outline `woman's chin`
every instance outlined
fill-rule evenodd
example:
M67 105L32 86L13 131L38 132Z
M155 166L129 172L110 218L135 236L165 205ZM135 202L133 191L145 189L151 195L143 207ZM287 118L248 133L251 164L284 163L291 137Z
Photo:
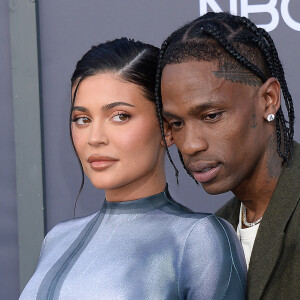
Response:
M96 180L91 180L92 183L95 188L103 190L111 190L119 188L123 186L124 184L125 183L113 181L109 180L110 181L100 180L102 181Z

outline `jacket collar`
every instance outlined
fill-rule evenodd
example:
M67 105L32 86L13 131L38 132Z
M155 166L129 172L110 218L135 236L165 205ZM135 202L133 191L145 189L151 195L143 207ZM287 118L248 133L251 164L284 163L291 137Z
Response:
M283 169L269 204L264 214L263 219L260 225L254 245L251 257L248 274L248 293L249 299L258 299L261 297L270 277L279 255L284 235L284 231L287 224L292 215L295 208L299 200L300 194L300 186L299 182L300 174L300 145L295 142L293 156L291 165Z
M240 200L236 197L233 197L226 205L226 211L227 209L226 213L225 211L226 219L234 228L236 232L239 221L240 206L241 204Z

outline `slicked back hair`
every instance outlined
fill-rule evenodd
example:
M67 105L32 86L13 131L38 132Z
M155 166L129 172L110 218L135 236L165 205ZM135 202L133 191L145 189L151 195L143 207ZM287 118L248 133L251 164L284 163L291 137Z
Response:
M74 91L72 97L70 112L69 128L72 145L80 165L82 178L80 187L76 199L74 209L74 218L75 216L77 202L84 185L84 173L83 168L73 142L71 129L72 119L72 114L77 92L81 82L85 79L96 74L107 73L112 73L118 75L123 81L135 84L140 87L146 99L155 104L155 85L156 71L159 54L159 49L155 46L130 39L124 37L103 43L94 46L78 61L71 79L71 86Z
M155 88L156 96L156 106L158 115L162 121L161 80L162 69L168 64L172 64L196 61L212 61L217 63L220 67L225 65L229 62L233 65L235 69L243 70L255 75L250 83L254 85L263 84L269 77L274 77L279 81L285 104L288 116L287 121L280 106L276 116L277 152L284 162L289 162L292 154L294 129L294 111L292 98L289 92L285 77L283 68L273 41L269 34L263 29L258 27L247 18L233 15L226 13L218 13L210 12L186 24L171 34L163 43L161 47L156 77L156 84ZM160 125L163 134L163 124L161 120ZM183 162L181 154L179 151L180 161ZM235 81L244 80L240 78Z

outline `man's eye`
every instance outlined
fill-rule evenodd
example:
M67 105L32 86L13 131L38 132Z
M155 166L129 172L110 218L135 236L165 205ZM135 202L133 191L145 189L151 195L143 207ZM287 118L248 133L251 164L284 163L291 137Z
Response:
M83 125L91 123L91 120L89 118L85 117L76 117L71 121L74 122L79 125Z
M213 121L217 119L221 116L222 113L220 112L218 113L213 113L209 114L204 117L204 120L211 121Z
M130 119L131 116L128 114L123 113L119 113L111 118L113 119L112 120L116 122L124 122Z
M169 123L170 127L174 129L178 129L182 127L183 126L183 122L179 121L174 121L176 122L171 122Z

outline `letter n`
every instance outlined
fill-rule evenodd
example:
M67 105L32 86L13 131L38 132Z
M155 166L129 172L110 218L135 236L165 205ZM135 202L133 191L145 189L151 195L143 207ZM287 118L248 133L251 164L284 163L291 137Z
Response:
M222 10L218 3L214 0L199 0L200 13L200 17L201 16L208 12L208 6L215 12L222 12Z

